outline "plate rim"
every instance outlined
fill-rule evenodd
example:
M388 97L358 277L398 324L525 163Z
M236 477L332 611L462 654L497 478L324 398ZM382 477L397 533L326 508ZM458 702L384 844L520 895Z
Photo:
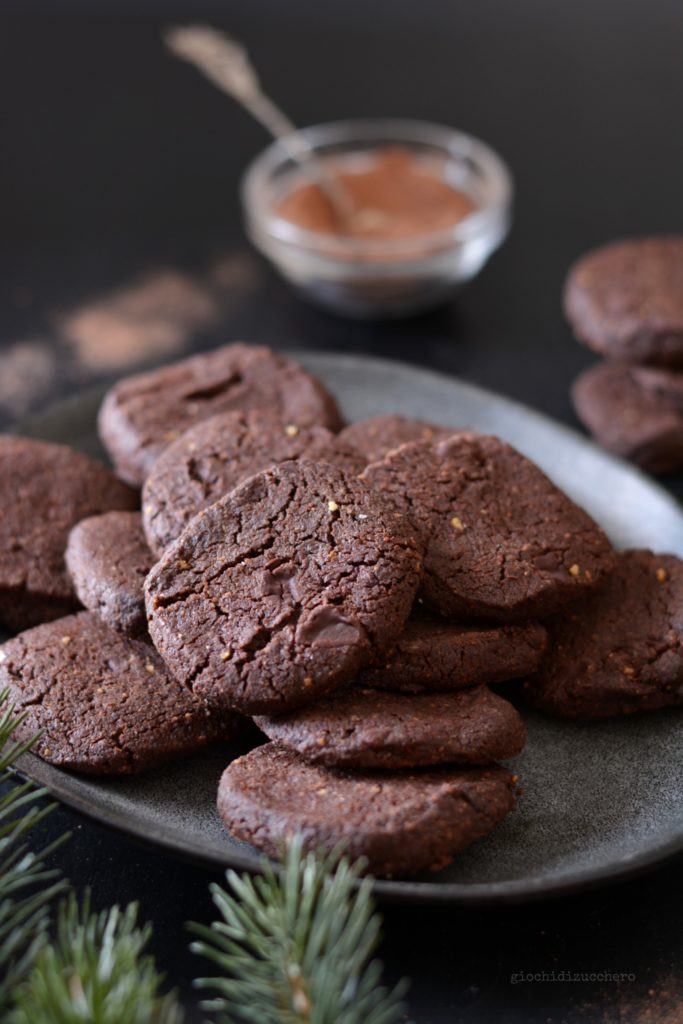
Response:
M397 903L432 905L516 905L569 895L624 881L683 855L683 832L682 828L680 833L600 867L578 869L562 877L470 883L373 879L373 894L380 899ZM111 810L76 792L69 785L70 773L42 762L36 755L27 753L14 766L18 774L35 782L72 811L141 845L166 852L202 867L223 871L231 868L252 873L260 871L261 855L227 847L224 858L211 851L188 850L166 827L148 822L144 834L131 825L124 811ZM374 367L377 371L400 370L419 380L440 384L445 381L455 384L475 400L495 400L497 404L531 419L540 427L550 427L585 450L597 454L608 463L641 481L680 519L683 530L683 507L668 490L637 467L603 449L577 430L523 403L442 371L430 369L404 361L371 356L356 352L329 352L307 349L278 349L283 353L307 365L356 368L359 360ZM8 428L6 432L39 431L38 423L51 415L100 399L116 378L53 402Z

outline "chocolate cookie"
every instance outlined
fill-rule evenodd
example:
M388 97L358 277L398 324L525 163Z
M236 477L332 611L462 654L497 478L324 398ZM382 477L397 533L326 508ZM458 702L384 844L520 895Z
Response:
M591 367L574 382L572 396L577 415L601 445L654 473L673 472L683 467L683 375L669 370L607 362Z
M404 521L384 498L332 466L304 461L285 462L251 478L193 519L178 540L168 547L146 580L148 625L153 641L177 677L202 697L251 713L272 713L308 703L352 680L360 668L396 639L406 622L418 583L420 553Z
M267 348L236 343L180 361L160 369L123 379L107 393L98 416L100 435L121 477L140 486L163 449L192 425L217 413L232 410L266 409L286 424L301 426L319 424L337 431L342 423L335 401L320 382L299 365Z
M648 551L625 551L619 554L616 568L603 587L557 620L551 631L551 643L538 675L525 684L524 692L529 702L540 709L562 717L583 719L624 714L683 702L683 562L671 555L656 555Z
M25 711L28 715L15 733L17 739L27 739L42 730L33 752L53 764L87 774L127 774L142 771L190 754L214 740L230 737L231 725L229 715L212 713L183 686L172 678L150 644L122 637L92 612L84 612L27 630L0 647L0 689L7 687L18 712Z
M342 441L352 446L364 456L366 464L382 459L390 451L405 443L420 441L434 441L451 435L456 432L456 428L448 428L400 415L384 415L355 422L344 428L339 436Z
M288 836L301 834L305 848L315 850L321 845L329 850L342 841L350 858L366 857L369 872L382 876L412 874L427 869L435 871L446 866L458 850L489 833L515 806L514 779L503 767L452 768L391 774L377 771L350 772L311 765L298 755L270 742L233 761L224 772L218 789L218 813L233 838L251 843L275 858L281 855Z
M158 555L173 541L196 513L212 504L248 477L280 462L301 457L331 463L354 475L362 471L366 462L353 448L342 443L325 427L284 424L265 411L236 411L217 415L194 426L169 446L156 461L146 481L143 494L143 514L145 531L152 550Z
M455 692L410 696L364 688L355 688L326 699L312 706L277 717L256 717L255 722L269 738L298 753L311 763L340 768L396 769L452 763L481 765L513 757L524 748L525 732L522 720L513 706L483 686Z
M420 442L405 445L368 467L361 477L373 488L388 495L409 520L422 541L425 552L422 591L425 603L441 614L461 620L484 619L507 621L542 618L591 590L611 568L615 559L609 542L598 526L542 473L540 469L507 444L494 437L463 433L433 444Z
M143 587L144 579L155 560L145 541L140 513L134 512L111 512L81 521L70 533L65 556L67 566L77 595L84 606L97 613L111 626L130 636L142 636L147 630Z
M667 366L683 366L683 236L632 239L615 242L588 253L571 268L566 283L564 297L565 312L578 338L593 349L612 358L628 362L657 364Z
M65 446L3 434L0 438L0 478L2 490L2 515L0 519L0 623L14 631L64 615L79 607L63 560L69 530L84 517L114 509L133 509L137 507L137 495L104 466Z
M527 676L537 669L547 642L547 631L539 624L533 623L510 625L469 626L413 613L398 640L377 665L364 668L357 678L364 685L408 693L455 690L479 684L496 683Z

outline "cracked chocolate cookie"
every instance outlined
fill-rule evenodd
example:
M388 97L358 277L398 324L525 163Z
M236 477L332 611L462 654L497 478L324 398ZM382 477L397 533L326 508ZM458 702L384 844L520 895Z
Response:
M112 627L130 636L143 636L147 630L143 588L144 580L154 562L154 558L146 543L140 514L136 512L111 512L81 520L70 532L65 555L66 564L77 595L83 605L90 610L96 612Z
M17 711L28 715L15 732L16 739L25 740L43 730L32 751L50 763L84 773L117 775L139 772L193 753L210 742L229 737L233 726L229 715L211 712L184 687L170 676L152 645L124 637L109 627L95 613L83 612L26 631L0 647L0 689L8 687Z
M434 441L455 433L457 429L438 426L425 421L400 415L384 415L355 422L344 428L339 436L342 441L350 445L363 455L366 464L382 459L390 451L405 443L420 441Z
M531 623L504 625L465 625L415 612L408 621L404 631L389 651L384 654L378 664L363 669L358 678L361 683L368 686L409 693L456 690L480 684L496 683L528 676L537 669L547 643L547 632L541 624Z
M381 496L329 464L287 461L251 478L193 519L178 540L168 547L145 581L148 623L153 642L178 678L202 697L248 713L271 713L306 704L352 680L359 669L395 640L405 625L419 580L419 550L402 516Z
M363 470L366 461L353 448L343 443L325 427L286 424L264 411L236 411L217 415L194 426L169 446L156 461L145 483L142 502L145 532L152 550L158 555L177 537L193 516L216 501L248 477L280 462L303 457L336 465L355 476Z
M683 366L683 236L632 239L615 242L593 251L582 257L570 270L565 287L564 301L565 311L577 337L591 348L611 358L627 362L656 364L667 366Z
M368 870L378 876L406 875L445 867L459 850L489 833L515 806L515 783L513 777L501 766L446 768L392 774L378 771L350 772L310 764L298 755L270 742L233 761L224 772L218 789L218 812L231 837L250 843L274 857L281 856L287 838L299 833L306 849L316 850L321 845L330 851L342 841L350 858L366 857Z
M656 555L649 551L632 550L619 553L616 568L601 589L567 612L552 625L550 645L538 675L525 683L524 692L529 702L539 709L558 716L581 719L619 715L683 703L683 562L672 555Z
M231 410L268 409L284 423L299 426L318 424L336 431L343 425L335 401L321 383L295 362L265 347L234 343L204 354L197 355L156 370L123 379L108 392L101 407L98 421L100 436L121 476L136 486L142 484L156 459L167 445L194 424L220 412Z
M599 363L579 376L572 387L572 398L577 415L593 436L604 447L654 473L668 473L683 468L683 374L664 369L635 366L617 363Z
M407 695L357 687L325 699L310 707L292 711L277 717L256 717L256 724L271 739L301 755L307 761L329 767L381 769L388 770L450 763L483 765L513 757L522 751L525 741L525 730L521 717L511 704L482 686L450 693Z
M405 445L368 467L361 476L370 487L390 497L416 531L425 549L422 592L425 603L442 615L464 621L475 619L511 621L545 617L590 591L614 565L614 555L608 540L592 519L553 484L541 470L513 448L493 436L462 433L436 443L418 442Z
M138 503L138 496L105 466L66 446L16 436L2 435L0 439L0 478L3 498L0 522L0 623L14 631L58 617L76 609L78 605L64 561L64 553L70 529L84 517L114 509L135 509Z

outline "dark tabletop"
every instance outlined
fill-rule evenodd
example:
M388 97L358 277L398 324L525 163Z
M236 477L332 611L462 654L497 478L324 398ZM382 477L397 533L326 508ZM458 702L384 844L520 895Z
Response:
M560 291L567 266L582 250L619 235L683 231L683 60L683 10L679 0L420 0L233 0L229 3L205 0L3 0L0 10L0 266L0 423L6 425L88 384L187 351L242 337L280 347L314 347L389 356L442 370L508 394L574 426L567 385L592 357L574 342L560 312ZM449 123L485 138L508 159L518 185L514 231L506 245L456 303L428 316L391 324L346 323L301 304L248 247L241 230L237 189L240 170L265 142L262 131L190 69L166 56L159 42L162 25L192 19L223 26L247 41L269 89L300 124L351 116L406 116ZM539 1024L679 1022L683 1019L680 861L636 880L559 902L489 910L386 907L383 951L388 977L412 976L411 1015L420 1024ZM186 948L185 920L210 920L209 875L59 811L46 831L74 830L73 839L56 858L76 886L92 885L96 905L140 898L143 915L153 920L158 961L185 993L198 967ZM169 272L185 289L194 315L147 329L140 345L114 331L106 311L143 307L138 286L162 288ZM512 974L550 972L629 973L630 982L513 980ZM669 485L683 496L681 479Z

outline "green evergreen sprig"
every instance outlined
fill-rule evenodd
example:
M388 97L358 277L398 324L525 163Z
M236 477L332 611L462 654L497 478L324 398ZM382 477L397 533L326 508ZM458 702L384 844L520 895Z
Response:
M15 1009L9 1018L9 1024L36 1024L44 1021L53 1024L182 1024L183 1016L174 994L162 994L163 976L157 972L153 958L144 954L152 933L151 925L137 926L137 904L130 904L123 910L116 906L98 914L90 912L90 896L86 893L80 906L72 891L60 907L56 940L41 950L24 985L17 991Z
M300 837L287 845L281 872L277 875L267 858L262 859L262 873L254 878L229 871L226 876L230 892L214 884L210 889L222 919L207 927L196 924L189 926L203 941L192 943L192 950L212 960L221 970L221 977L199 979L195 985L216 990L219 996L201 1005L218 1014L218 1021L228 1024L393 1024L401 1018L406 982L401 982L391 992L381 985L382 964L369 960L378 942L381 920L374 910L370 894L371 880L358 881L363 864L351 864L338 850L330 854L304 854Z
M50 902L65 888L59 872L45 868L45 858L68 836L64 836L36 853L30 849L28 839L56 805L41 806L40 802L46 794L45 789L37 789L30 783L9 786L0 798L0 1015L6 1011L13 995L48 939ZM0 784L11 782L10 765L31 747L34 740L21 743L11 742L11 735L24 719L25 715L16 715L7 690L0 692Z

